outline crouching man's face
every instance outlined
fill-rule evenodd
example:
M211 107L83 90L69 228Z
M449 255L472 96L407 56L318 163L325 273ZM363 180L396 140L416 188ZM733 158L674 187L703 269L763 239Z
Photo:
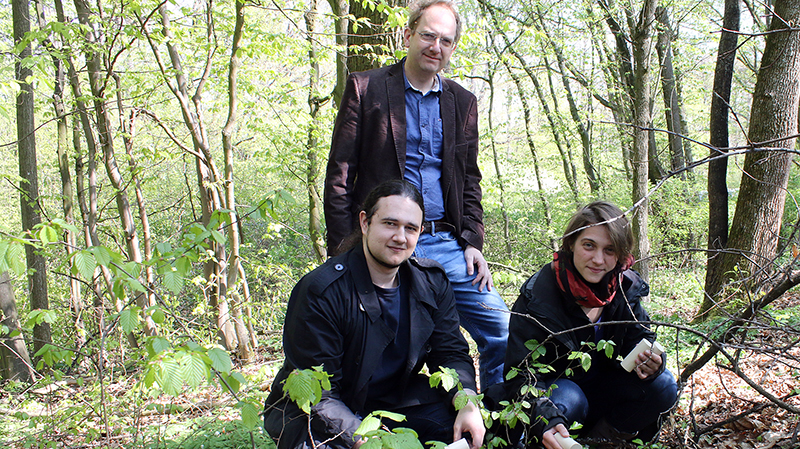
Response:
M376 268L389 269L395 269L412 255L422 229L423 217L422 211L417 203L407 197L394 195L381 198L377 201L375 213L369 218L363 210L360 214L360 223L365 255L368 263Z

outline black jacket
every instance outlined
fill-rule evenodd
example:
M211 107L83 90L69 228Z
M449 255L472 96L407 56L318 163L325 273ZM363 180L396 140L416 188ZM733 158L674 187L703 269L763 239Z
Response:
M518 397L520 389L525 383L551 382L561 378L579 379L586 374L577 360L569 360L568 355L574 351L591 352L580 343L595 341L595 331L590 320L577 304L564 298L557 285L552 265L548 264L523 284L510 318L508 347L505 360L505 374L515 367L520 368L523 372L504 384L506 397L513 400ZM614 298L604 309L601 320L602 329L602 339L615 342L613 355L609 358L604 356L593 357L594 369L613 370L625 373L618 360L618 356L625 356L644 338L655 341L655 334L648 328L649 318L640 301L641 297L649 294L649 287L634 270L628 270L623 273L623 281ZM536 362L551 366L555 371L537 374L535 379L527 375L525 367L529 360L531 351L524 344L530 340L545 342L551 334L557 334L544 344L545 352ZM540 436L543 431L565 421L550 401L540 401L535 408L534 414L548 418L548 424L535 427L534 435ZM627 321L632 323L605 325L602 322ZM664 370L667 361L663 362L659 371L648 379L654 378Z
M351 447L354 442L353 434L362 420L354 413L363 411L370 379L392 334L381 317L381 308L370 277L361 245L357 245L354 249L335 257L302 278L293 291L289 301L284 327L284 343L285 361L273 384L265 409L265 428L281 448L303 447L308 436L306 416L295 404L284 397L282 383L295 368L306 369L320 365L331 375L331 390L323 392L322 400L312 408L312 432L321 440L340 435L327 445ZM419 373L425 363L433 373L443 366L455 369L464 388L475 390L475 373L468 346L461 333L452 289L440 264L426 259L413 259L401 265L404 278L410 280L409 298L411 327L408 359L401 385L404 400L398 407L449 399L446 395L429 387L427 377Z

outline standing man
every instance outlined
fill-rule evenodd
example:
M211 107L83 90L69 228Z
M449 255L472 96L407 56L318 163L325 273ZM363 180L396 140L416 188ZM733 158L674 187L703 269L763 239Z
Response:
M484 232L480 182L481 176L477 163L478 147L477 98L455 82L438 74L447 65L461 35L461 21L452 0L422 0L411 7L409 21L404 33L404 43L408 50L407 57L392 66L353 74L348 78L334 128L325 184L325 210L329 254L339 254L343 240L358 227L358 211L368 192L383 180L405 178L422 192L426 210L424 227L415 252L415 256L437 260L444 266L455 293L461 324L476 342L480 353L480 377L482 389L502 381L503 363L508 332L508 308L493 287L488 265L482 254Z
M359 217L361 239L355 247L327 262L302 278L293 291L288 304L284 328L285 363L274 381L264 414L266 431L275 439L278 449L358 449L365 441L353 434L368 413L381 409L403 414L407 419L399 425L416 431L421 441L435 440L450 443L468 433L471 439L471 449L482 446L485 430L481 414L475 403L470 402L457 413L451 404L455 395L431 387L427 376L420 373L425 364L433 371L445 366L455 370L466 393L475 394L475 372L467 343L460 331L453 293L443 269L438 263L427 259L408 259L414 251L423 221L423 200L414 186L403 180L392 180L380 185L369 194ZM330 375L331 389L323 394L308 416L283 394L282 384L294 369L308 369L319 365Z

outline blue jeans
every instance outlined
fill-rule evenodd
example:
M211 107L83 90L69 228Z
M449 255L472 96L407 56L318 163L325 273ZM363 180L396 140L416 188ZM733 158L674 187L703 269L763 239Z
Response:
M550 399L562 412L569 422L578 422L584 425L582 433L588 432L597 421L604 419L617 430L628 433L636 433L655 424L654 430L659 429L657 422L661 414L671 409L676 402L678 389L674 376L667 369L654 379L645 381L638 378L635 373L630 373L620 370L610 371L606 370L593 372L591 368L587 376L578 381L562 378L554 382L558 388L553 389ZM644 438L650 439L654 435L640 435Z
M461 325L470 335L477 345L480 356L480 377L481 391L485 391L490 386L503 381L503 370L508 334L509 313L506 304L494 288L490 292L485 286L482 292L478 291L479 284L471 285L476 275L468 276L464 252L451 232L438 232L434 234L424 234L419 237L414 255L419 258L428 258L439 262L445 269L454 292Z

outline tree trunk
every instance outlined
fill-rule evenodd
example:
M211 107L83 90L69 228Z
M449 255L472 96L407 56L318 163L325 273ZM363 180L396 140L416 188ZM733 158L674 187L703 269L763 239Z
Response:
M24 232L31 232L35 226L41 222L40 211L35 133L33 89L29 82L32 72L31 68L22 62L31 56L31 45L26 45L22 50L15 64L15 78L20 88L16 101L17 134L20 187L21 224ZM46 258L30 245L25 245L31 310L49 310ZM12 0L14 42L19 44L30 30L30 6L28 0ZM45 345L51 343L51 331L49 323L42 322L33 327L34 355Z
M250 344L250 336L242 317L241 309L249 307L249 291L246 287L246 277L239 278L241 263L240 251L241 241L241 221L236 209L235 186L233 176L233 164L234 156L233 133L238 119L238 71L241 63L238 55L240 48L243 31L245 25L244 0L236 0L235 5L236 18L229 63L228 90L228 117L222 132L222 139L225 166L224 177L224 182L227 208L231 215L231 222L227 232L230 243L230 257L227 269L228 278L227 283L229 289L233 322L238 341L237 352L240 359L246 362L253 359L253 349ZM238 293L243 291L244 295Z
M494 165L498 182L500 206L503 218L503 230L506 254L508 258L512 258L513 252L511 243L510 228L510 221L507 210L505 199L505 189L502 172L500 166L500 162L496 146L495 132L493 122L493 117L495 92L494 75L496 71L496 64L489 64L488 69L489 74L487 80L490 90L488 111L487 112L488 130Z
M0 324L7 329L7 333L0 332L0 379L7 380L14 380L29 383L35 381L35 374L19 324L13 289L7 272L2 272L0 276L0 310L2 314ZM18 334L12 338L11 333Z
M387 14L373 4L369 4L360 0L351 0L349 6L349 12L351 16L357 19L357 28L354 33L348 36L348 47L350 52L347 59L347 68L350 73L362 71L380 67L386 58L390 58L397 49L401 48L402 42L401 36L394 30L388 29L386 25ZM385 0L385 4L389 6L405 6L405 2L401 0ZM366 23L358 19L367 19Z
M710 154L712 158L725 155L729 146L728 119L732 80L737 47L740 16L740 0L725 0L725 6L722 31L720 38L712 92L709 128L710 132L709 142L712 147ZM713 297L721 284L718 280L724 273L720 271L722 258L715 252L726 247L728 239L728 220L727 157L712 159L708 165L707 186L709 207L707 268L704 291ZM705 311L713 305L709 302L700 308ZM705 319L705 313L698 315L698 319Z
M309 235L318 263L322 263L327 257L327 253L322 226L321 212L322 208L322 201L318 187L319 183L320 167L318 156L320 150L318 139L319 131L322 126L318 117L321 107L328 101L328 97L319 97L318 88L320 75L315 36L316 32L317 0L311 0L308 10L305 15L309 62L310 66L308 102L310 109L311 120L308 127L306 152L307 156L306 175L306 184L309 206Z
M110 112L105 97L108 79L103 76L113 73L109 67L104 67L101 55L89 46L86 50L87 70L94 103L96 121L98 129L98 137L103 154L103 159L107 174L115 191L114 195L127 253L128 260L141 264L142 259L137 232L126 190L126 183L123 179L117 161L114 146ZM85 36L88 43L97 43L92 31L92 13L89 3L85 0L74 0L79 22L88 28ZM128 334L127 338L132 347L138 347L138 343L132 334ZM137 302L140 308L144 309L146 305L140 295ZM116 298L116 308L120 310L120 303L123 298Z
M742 178L728 244L729 251L722 253L718 275L712 281L698 315L703 316L714 307L716 298L722 287L731 277L731 272L738 266L737 272L746 277L745 289L756 292L761 282L773 269L772 264L776 253L793 154L781 149L794 150L798 125L798 108L800 104L800 30L788 27L800 21L800 0L785 0L776 4L755 86L748 137L755 150L745 156Z
M349 73L347 65L348 55L349 4L348 0L328 0L332 12L335 17L336 44L337 48L336 57L336 62L337 78L333 93L334 108L338 108L342 97L346 82L347 77Z
M44 42L47 49L52 52L52 60L54 67L54 81L53 104L57 128L57 160L61 184L61 191L62 205L65 221L69 224L74 225L74 192L70 169L70 161L67 151L68 145L67 141L68 131L67 116L64 104L64 91L65 81L64 64L52 42L47 38ZM71 276L69 280L69 304L72 314L76 332L76 347L82 347L86 340L86 331L83 319L84 307L79 280ZM66 244L65 252L69 253L78 249L76 233L68 228L64 233L64 240ZM45 29L47 22L41 1L36 0L35 4L40 28ZM63 14L62 4L57 0L56 8Z
M527 143L532 156L535 176L538 184L537 195L542 205L542 209L545 215L546 225L548 229L552 229L553 225L550 207L544 193L545 190L542 181L537 153L533 139L533 134L531 128L531 111L526 94L523 87L521 77L515 73L505 57L498 51L497 47L493 46L493 49L498 58L501 59L517 88L521 103L523 108ZM557 247L556 239L551 238L549 242L554 251Z
M681 106L678 95L677 83L674 70L671 45L672 35L667 8L659 7L656 12L656 17L660 25L656 47L661 69L661 81L666 120L671 158L671 172L682 170L686 165L682 136L684 132L682 125L680 112ZM685 179L685 172L681 171L680 178Z
M580 115L579 110L572 92L565 60L562 50L555 40L551 37L549 31L546 27L542 12L537 7L537 14L540 29L544 32L548 43L552 49L555 55L569 107L571 117L575 127L581 139L583 167L593 195L599 191L601 183L599 174L595 168L593 162L591 143L591 121L587 120L585 125L584 120Z
M649 281L649 265L647 261L650 251L650 245L647 233L648 229L649 202L646 197L648 189L648 156L649 144L648 129L651 123L650 93L650 71L651 37L657 0L645 0L639 15L635 28L632 32L634 55L634 93L634 120L633 124L634 138L633 172L634 176L632 202L639 205L633 217L632 227L636 244L635 256L638 261L637 268L645 281Z

